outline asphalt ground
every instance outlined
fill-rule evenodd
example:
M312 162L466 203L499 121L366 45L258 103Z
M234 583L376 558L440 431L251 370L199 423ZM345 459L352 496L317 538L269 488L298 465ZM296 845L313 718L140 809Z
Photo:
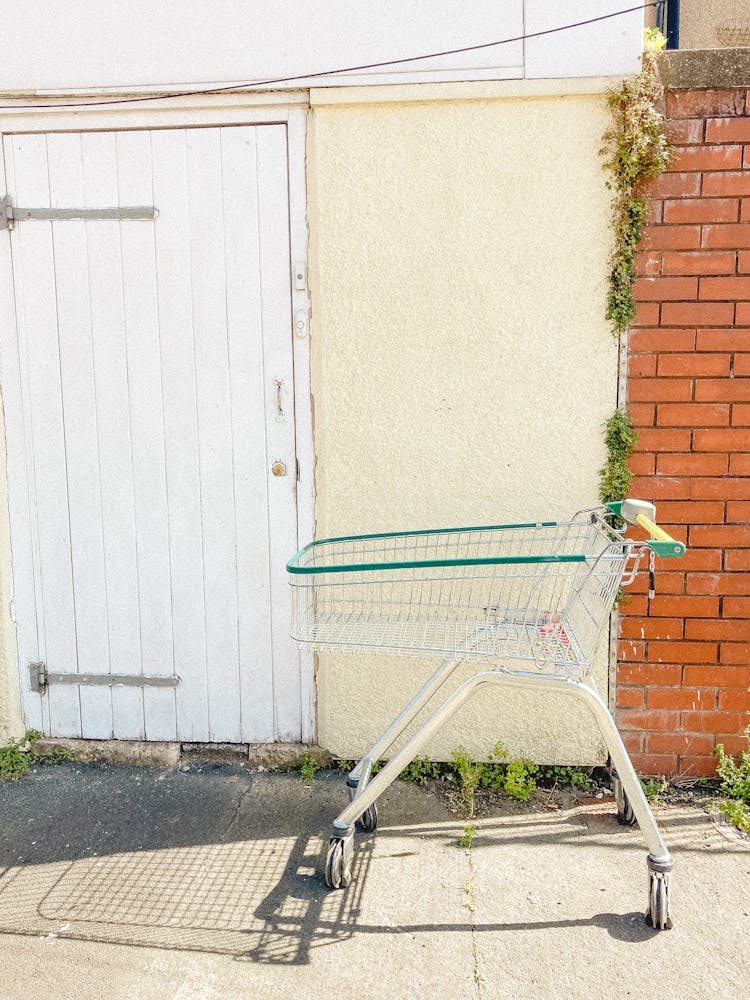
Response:
M618 826L612 797L565 802L552 811L540 797L527 806L499 802L477 820L478 831L470 850L457 845L465 824L435 791L397 781L381 799L379 830L357 837L353 884L346 890L327 890L320 874L331 821L347 800L342 773L322 772L306 787L297 774L260 772L229 764L157 768L73 763L35 769L22 781L0 784L0 999L5 1000L222 1000L331 997L384 998L626 998L742 998L750 996L750 842L693 804L660 808L656 814L674 857L673 896L674 929L657 932L645 925L647 851L637 828Z

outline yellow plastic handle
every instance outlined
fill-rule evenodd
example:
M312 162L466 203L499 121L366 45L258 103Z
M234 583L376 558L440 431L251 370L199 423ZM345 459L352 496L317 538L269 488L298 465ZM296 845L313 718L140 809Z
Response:
M659 526L644 514L639 513L635 515L635 521L649 533L651 537L657 540L664 545L655 545L654 550L657 555L668 556L683 556L686 550L685 545L668 534L664 529Z

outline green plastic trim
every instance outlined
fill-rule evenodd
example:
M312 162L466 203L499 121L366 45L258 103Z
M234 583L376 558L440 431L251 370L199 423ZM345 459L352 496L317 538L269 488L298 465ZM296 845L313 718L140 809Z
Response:
M356 572L366 572L382 570L471 566L586 562L586 556L582 554L563 555L559 556L551 555L528 556L421 560L393 562L369 563L303 567L297 565L297 561L312 545L321 543L312 543L295 555L287 564L287 571L292 574L307 575L325 573Z
M646 543L651 550L657 555L664 558L679 557L683 556L686 551L686 547L684 543L677 540L667 541L651 539Z
M421 529L396 532L390 532L333 537L312 541L301 552L305 551L311 547L322 545L327 543L413 536L425 536L437 534L464 533L475 531L493 530L520 529L543 527L555 527L559 522L550 522L508 523L508 524L430 529Z

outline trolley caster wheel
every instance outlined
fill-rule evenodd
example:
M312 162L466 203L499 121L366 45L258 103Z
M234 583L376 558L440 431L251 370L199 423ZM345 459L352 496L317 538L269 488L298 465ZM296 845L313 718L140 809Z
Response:
M326 886L335 889L348 887L352 882L351 868L345 867L344 856L344 840L333 837L330 841L326 856L324 877Z
M364 812L357 822L357 825L362 832L372 833L377 829L378 823L378 812L376 804L372 803Z
M631 826L635 824L636 820L635 814L619 777L616 772L612 771L612 779L613 789L617 807L617 816L618 822L622 825Z
M656 930L671 929L673 924L670 912L669 885L669 874L650 871L649 876L649 898L648 909L645 916L647 924Z

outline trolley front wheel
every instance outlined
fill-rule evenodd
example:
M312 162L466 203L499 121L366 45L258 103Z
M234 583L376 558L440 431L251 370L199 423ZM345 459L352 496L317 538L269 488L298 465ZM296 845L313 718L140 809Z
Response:
M326 857L324 878L327 886L335 889L348 887L351 883L352 877L350 868L345 865L344 854L344 840L335 837L330 840Z
M649 874L649 902L646 914L646 922L656 930L671 929L673 925L670 912L669 887L669 875L652 871Z
M356 823L363 832L373 832L377 829L378 823L378 812L376 804L372 803L361 816Z

